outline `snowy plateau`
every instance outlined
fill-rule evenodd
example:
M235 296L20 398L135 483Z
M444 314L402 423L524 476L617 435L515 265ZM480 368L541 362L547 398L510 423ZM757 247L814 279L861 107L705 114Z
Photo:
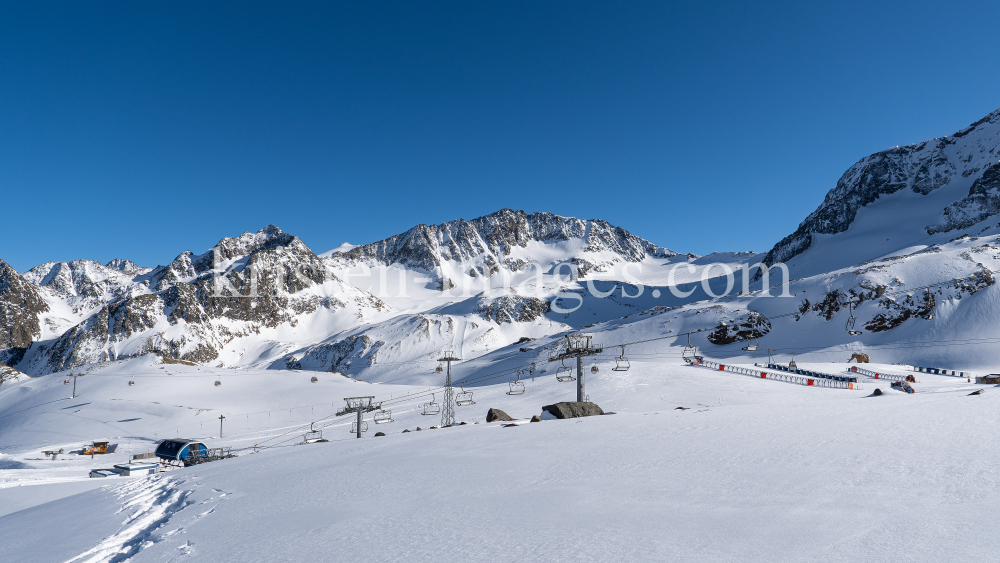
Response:
M878 152L852 165L800 227L764 252L720 252L700 257L660 246L607 222L504 209L480 218L417 226L383 240L319 253L273 224L152 268L123 259L45 263L20 273L0 260L0 559L14 562L227 561L908 561L995 560L1000 541L985 533L1000 502L1000 456L990 430L1000 414L1000 392L987 376L1000 371L1000 288L1000 109L952 135ZM178 436L229 449L237 456L142 476L88 477L92 469L111 468ZM542 407L577 398L576 359L560 360L576 335L589 335L594 349L583 361L584 393L605 415L559 419ZM347 397L369 397L382 408L362 413L362 439L355 439L355 413L342 413ZM80 455L84 446L101 440L118 445L111 454ZM449 354L456 401L445 404ZM487 421L490 408L503 410L513 420ZM451 406L455 425L441 424ZM846 363L855 353L871 361Z

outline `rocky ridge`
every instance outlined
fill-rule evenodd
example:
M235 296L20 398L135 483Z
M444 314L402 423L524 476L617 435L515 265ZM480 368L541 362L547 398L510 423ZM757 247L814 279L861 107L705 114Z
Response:
M763 261L768 264L785 262L809 249L817 233L831 235L844 232L852 225L859 210L884 196L907 190L925 197L960 179L976 179L967 196L941 209L941 223L926 225L926 233L933 234L966 228L1000 213L1000 185L1000 169L997 160L1000 156L1000 108L953 135L909 145L894 147L863 158L846 171L818 208L802 221L796 231L775 244Z

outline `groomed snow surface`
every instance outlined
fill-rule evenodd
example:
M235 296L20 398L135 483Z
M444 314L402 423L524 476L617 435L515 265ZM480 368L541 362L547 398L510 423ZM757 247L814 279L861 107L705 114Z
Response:
M984 561L995 557L1000 541L989 531L1000 496L994 430L1000 407L1000 390L954 377L917 374L916 394L904 394L879 381L868 381L860 391L808 387L688 366L673 357L634 362L628 372L614 372L607 357L598 362L600 373L587 376L587 393L610 414L599 417L526 423L545 404L574 398L576 383L557 383L551 363L519 396L506 395L513 373L473 388L475 405L455 408L457 419L468 425L435 429L441 418L420 415L426 387L364 383L329 373L249 370L222 373L222 386L212 385L218 376L195 367L143 365L138 359L93 371L78 380L78 396L74 401L61 373L3 386L0 393L0 529L0 549L4 561L32 562L163 561L896 561ZM239 457L146 477L86 479L89 468L110 467L174 434L241 449ZM344 397L362 395L393 403L391 424L372 424L361 441L349 434L350 421L331 416ZM118 453L93 458L68 453L53 461L42 457L41 449L74 449L100 438L120 443ZM308 422L325 418L327 443L297 445ZM488 407L499 407L523 423L512 427L483 421ZM799 364L803 369L844 374L846 363ZM872 364L873 369L905 374L904 367ZM218 415L226 415L224 438L218 438ZM745 357L743 366L764 359Z

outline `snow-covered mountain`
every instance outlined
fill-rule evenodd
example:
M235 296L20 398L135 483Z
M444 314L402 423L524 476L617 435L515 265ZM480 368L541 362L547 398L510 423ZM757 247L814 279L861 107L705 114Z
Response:
M342 246L317 256L302 240L273 226L224 240L203 254L184 252L169 264L148 270L124 259L102 264L85 260L43 264L21 275L4 265L0 270L0 359L32 375L151 354L218 367L249 366L337 371L370 381L412 381L432 372L440 353L450 350L464 358L480 357L512 345L576 329L663 336L696 330L700 344L726 351L751 337L769 339L771 348L867 347L895 341L922 342L982 330L983 315L1000 315L992 297L1000 243L1000 109L952 136L882 151L853 165L799 229L766 253L718 253L703 257L671 251L604 221L504 209L479 218L418 226L375 243ZM745 286L741 267L761 261L786 263L794 280L781 299L763 295L760 278ZM843 327L852 309L863 334L849 334ZM643 323L667 311L674 313L649 326ZM719 263L737 272L729 281ZM769 286L783 281L773 273ZM698 283L707 271L707 288Z
M961 234L978 235L997 225L1000 206L1000 113L998 109L955 134L909 145L894 147L863 158L846 171L818 208L801 223L796 231L775 244L765 258L766 263L784 262L789 264L795 277L814 274L862 262L913 245L945 242Z
M663 284L669 264L690 263L695 274L683 270L677 280L690 282L710 262L664 249L602 220L586 220L506 209L471 221L459 220L435 226L420 225L383 241L361 246L343 245L336 251L317 256L300 239L273 226L222 241L202 254L183 252L169 264L150 269L119 258L105 264L84 260L42 264L22 274L5 269L7 308L3 359L34 375L150 354L219 367L256 365L342 371L370 379L393 379L408 362L430 362L447 348L474 357L513 343L619 317L673 299L666 294L660 302L637 290L635 284ZM627 293L600 300L585 292L584 280L605 292L620 280L632 282ZM754 258L752 252L711 256L736 266ZM551 310L561 297L584 304L569 311ZM697 290L686 302L705 297Z
M323 326L344 328L389 309L378 298L340 282L326 262L318 257L299 239L271 225L261 231L223 240L204 254L182 253L168 265L149 270L124 260L115 260L106 265L87 260L39 265L22 275L3 265L0 308L3 313L4 359L29 373L38 374L147 354L201 363L228 363L220 358L229 343L248 336L255 337L263 331L294 332L299 321L323 317Z
M353 247L329 256L340 263L396 264L433 273L440 281L462 275L490 277L502 269L516 272L524 270L532 259L540 258L538 250L545 247L573 255L560 257L574 263L581 277L593 270L604 271L621 262L638 263L648 256L668 258L678 255L674 251L657 246L603 220L586 220L545 213L532 213L503 209L497 212L468 221L461 219L437 225L418 225L405 232L377 242Z

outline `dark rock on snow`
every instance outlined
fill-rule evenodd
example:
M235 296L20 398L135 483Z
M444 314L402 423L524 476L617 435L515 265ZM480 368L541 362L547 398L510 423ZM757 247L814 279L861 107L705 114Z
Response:
M561 402L551 405L543 406L543 410L555 416L559 419L563 419L581 417L603 415L604 411L596 404L591 402Z
M486 422L503 421L511 421L515 420L502 410L494 408L490 408L487 413L486 418Z

